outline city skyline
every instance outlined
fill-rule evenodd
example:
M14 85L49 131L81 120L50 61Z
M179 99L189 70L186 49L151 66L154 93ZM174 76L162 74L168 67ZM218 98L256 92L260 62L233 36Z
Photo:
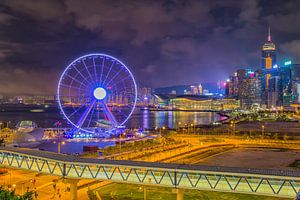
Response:
M261 45L267 41L268 27L271 26L272 39L278 48L277 55L277 61L287 58L298 61L298 57L300 41L296 34L300 32L298 26L293 26L293 22L300 18L297 9L300 5L298 1L273 1L271 5L268 1L219 1L215 2L195 1L145 1L141 3L137 1L115 1L113 4L99 1L89 4L77 1L41 1L37 3L30 1L3 1L0 5L1 10L0 19L1 32L0 37L0 60L2 72L0 76L0 90L2 94L55 94L58 80L63 70L73 59L86 53L96 52L109 53L121 59L132 71L141 87L159 87L207 82L215 82L226 79L234 71L242 66L253 69L261 68Z

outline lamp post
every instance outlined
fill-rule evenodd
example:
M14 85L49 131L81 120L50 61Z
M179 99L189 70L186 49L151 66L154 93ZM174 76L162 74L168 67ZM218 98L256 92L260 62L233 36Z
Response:
M120 155L121 153L121 149L122 143L121 138L122 140L122 135L125 135L125 133L121 133L119 136L119 140L120 146L119 145L120 149Z
M58 154L62 153L61 152L61 136L59 127L63 124L59 121L58 120L55 124L56 128L57 128L57 132L58 144Z
M235 134L235 121L231 121L232 133L234 136Z
M166 128L164 125L161 129L164 131Z
M263 125L261 126L262 130L261 128L262 134L262 138L264 138L264 132L265 126Z
M180 129L181 122L178 122L178 127L177 125L178 130L177 131L181 130Z

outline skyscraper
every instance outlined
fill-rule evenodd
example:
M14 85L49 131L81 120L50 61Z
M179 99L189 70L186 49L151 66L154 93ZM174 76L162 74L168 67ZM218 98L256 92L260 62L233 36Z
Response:
M273 106L270 103L269 98L274 99L278 99L278 97L274 97L271 95L275 95L278 94L278 91L273 91L274 87L275 89L278 88L274 86L270 86L270 83L274 84L278 82L276 81L272 81L270 82L271 77L274 76L278 76L278 71L276 61L276 47L274 43L273 44L270 31L270 27L268 30L268 36L267 41L262 47L262 70L263 74L262 79L262 104L266 104L268 107Z
M254 105L256 106L260 104L261 100L261 86L260 75L258 71L254 71L250 69L238 69L234 76L230 76L230 77L227 82L226 95L227 97L231 98L235 98L239 100L240 100L241 106L243 108L247 109L251 109Z
M198 85L199 95L203 95L203 88L201 84L201 83Z

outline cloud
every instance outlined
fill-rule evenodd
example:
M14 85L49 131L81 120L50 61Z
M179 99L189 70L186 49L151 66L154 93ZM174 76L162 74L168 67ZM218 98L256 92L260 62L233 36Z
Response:
M128 1L131 3L117 3L109 1L98 1L100 0L90 1L90 5L83 1L77 1L67 0L66 3L67 13L73 16L76 24L78 26L100 34L108 39L117 40L132 39L132 44L139 45L151 40L160 39L168 35L176 35L180 29L185 29L192 26L195 28L211 26L212 21L208 14L209 8L205 3L197 2L184 4L176 3L169 9L164 8L161 2L155 1Z
M241 10L240 15L238 19L238 21L243 22L252 23L256 23L260 15L262 9L263 8L259 7L258 2L257 0L243 0L245 1L241 1Z
M208 81L210 82L225 78L241 66L259 66L261 45L266 41L267 25L270 24L276 45L285 53L297 56L300 27L295 23L300 20L298 12L300 5L297 1L286 1L278 3L270 4L260 0L229 0L223 1L189 0L163 1L145 0L91 0L87 1L75 0L43 0L39 1L31 0L2 0L0 5L4 12L0 13L0 56L1 66L0 82L9 86L0 88L0 92L10 92L6 88L18 92L55 92L57 78L64 67L73 59L86 53L97 52L103 52L113 55L126 63L132 71L136 78L139 85L155 87L176 84ZM50 79L44 77L49 74Z
M10 24L10 22L15 18L13 16L5 13L0 13L0 24L5 25Z
M2 3L8 6L15 12L25 14L31 16L36 20L51 20L57 22L55 23L60 23L65 22L68 18L65 14L65 10L63 2L59 0L40 0L42 1L28 0L24 1L20 0L3 0Z
M294 13L282 14L276 14L268 16L265 18L266 20L270 25L274 31L278 31L286 33L300 33L300 27L298 24L298 23L300 20L300 15L299 11L298 11Z
M58 71L50 70L46 73L42 70L30 69L16 68L12 66L1 66L0 81L0 95L8 95L19 94L17 95L26 94L54 94L58 78L57 75L59 74Z
M0 61L3 61L10 56L11 56L16 53L21 51L22 49L22 45L18 43L14 43L5 41L1 41L0 39Z
M299 62L300 58L300 40L294 40L289 42L288 42L281 45L281 50L288 55L292 55L295 59L296 60Z

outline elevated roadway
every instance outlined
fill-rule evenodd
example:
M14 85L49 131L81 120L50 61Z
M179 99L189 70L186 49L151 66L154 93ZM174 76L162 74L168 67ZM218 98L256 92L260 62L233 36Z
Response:
M228 167L207 166L150 162L142 162L118 160L113 160L86 158L81 158L77 156L67 155L28 149L5 147L0 147L0 165L15 168L60 176L65 179L66 183L70 183L71 187L71 199L76 199L77 183L80 179L89 179L154 186L169 187L177 189L177 199L183 199L183 189L189 189L206 190L226 192L243 193L259 195L283 197L294 198L300 189L300 170L291 171L260 169L248 169Z

